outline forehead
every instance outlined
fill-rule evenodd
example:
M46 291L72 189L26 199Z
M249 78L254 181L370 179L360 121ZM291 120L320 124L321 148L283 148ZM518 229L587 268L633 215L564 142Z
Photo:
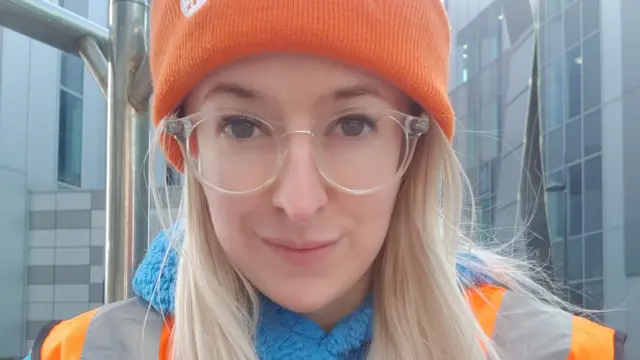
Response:
M333 60L301 54L264 54L243 59L217 69L201 82L196 91L202 98L213 89L224 87L235 86L251 91L246 93L235 91L234 96L248 98L260 95L273 100L283 101L325 98L331 95L335 99L345 98L358 93L369 93L380 97L393 105L406 102L406 98L400 91L390 84L375 76L364 71Z

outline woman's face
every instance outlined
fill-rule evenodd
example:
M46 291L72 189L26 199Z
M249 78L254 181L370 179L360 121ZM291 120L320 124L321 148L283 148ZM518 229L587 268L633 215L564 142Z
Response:
M307 314L318 322L328 321L337 312L340 317L357 305L369 290L370 269L384 242L398 188L398 180L394 179L378 191L365 195L354 195L331 186L320 173L318 163L326 164L338 179L343 173L345 181L367 181L400 157L400 148L370 141L370 148L345 140L347 135L365 136L369 126L349 117L350 109L393 109L407 114L410 102L401 92L378 78L342 64L321 58L298 55L273 54L258 56L239 61L218 70L201 83L186 100L187 114L199 113L207 118L208 137L198 130L197 139L203 170L230 165L213 178L228 177L231 171L238 176L227 181L227 186L249 184L262 179L264 171L279 152L282 163L275 181L268 187L247 195L229 195L204 185L212 221L219 240L229 259L257 289L277 303L294 311ZM267 139L281 139L280 151L267 150ZM272 128L255 125L253 118L262 120ZM284 129L285 136L273 136L275 129ZM224 147L209 140L225 138ZM227 120L250 119L230 126ZM318 156L318 149L322 149L324 155Z

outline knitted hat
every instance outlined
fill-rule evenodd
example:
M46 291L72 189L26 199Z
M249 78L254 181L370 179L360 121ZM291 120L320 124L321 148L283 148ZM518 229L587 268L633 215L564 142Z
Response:
M445 10L440 0L154 0L151 7L151 38L150 53L151 69L155 93L153 102L152 119L155 126L165 117L176 111L189 91L212 70L241 58L267 52L296 52L332 58L368 71L395 85L419 104L436 120L450 140L454 132L454 116L447 92L450 43L450 30ZM183 166L183 159L175 139L165 136L162 144L168 161L180 171Z

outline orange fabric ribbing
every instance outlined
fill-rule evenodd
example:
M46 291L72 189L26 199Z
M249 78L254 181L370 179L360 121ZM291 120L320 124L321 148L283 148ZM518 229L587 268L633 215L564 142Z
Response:
M445 10L440 0L192 0L154 0L151 9L151 36L150 57L152 77L155 91L153 104L152 119L155 125L176 110L187 94L206 74L223 65L244 57L267 52L291 52L311 54L339 60L369 71L394 84L421 105L438 123L446 135L451 138L454 132L454 114L447 95L450 42L450 30ZM175 140L165 136L163 146L168 160L178 169L183 169L182 156ZM200 3L201 7L192 16L185 16L180 4Z

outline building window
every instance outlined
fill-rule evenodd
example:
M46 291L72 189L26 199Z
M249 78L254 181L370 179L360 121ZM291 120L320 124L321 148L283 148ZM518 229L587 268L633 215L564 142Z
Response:
M545 24L541 24L539 30L539 58L541 59L541 63L545 63L544 62L547 58L547 48L548 44L547 33L547 27Z
M599 29L600 25L600 0L582 0L582 27L583 37L587 37L591 34Z
M481 233L478 240L484 240L488 238L491 234L493 228L494 218L494 211L495 201L494 197L489 194L485 194L479 199L478 206L479 210L478 223Z
M574 282L569 285L568 292L568 296L567 300L572 304L581 308L585 307L584 306L584 287L582 281L577 281L579 282Z
M74 186L81 186L82 157L82 138L83 104L82 96L83 86L84 66L81 59L70 54L62 53L60 66L59 121L58 164L58 181Z
M563 129L564 128L560 127L553 130L547 134L546 139L546 149L545 151L547 156L545 158L547 171L552 171L557 169L563 166Z
M565 277L565 255L564 257L565 251L565 245L564 240L558 240L552 241L551 246L552 255L552 259L555 276L558 280L564 281Z
M603 248L602 233L596 233L590 235L569 240L567 248L567 262L565 283L569 285L566 293L568 301L575 305L591 310L601 310L603 307L603 259L602 254ZM553 250L561 254L564 250L560 245ZM602 320L600 316L595 315L595 320Z
M552 62L548 67L547 74L548 77L545 83L548 88L542 90L546 93L546 100L547 104L546 109L546 129L552 129L563 122L564 116L564 82L563 57L560 57Z
M501 132L501 116L500 118L501 106L500 97L495 97L494 100L482 104L479 134L482 134L479 141L481 150L480 159L484 161L490 160L496 157L500 154Z
M583 146L582 145L582 123L581 119L577 119L567 123L565 131L565 163L571 163L581 159Z
M477 170L477 183L478 187L475 190L476 194L477 214L477 223L479 232L478 236L478 240L482 242L488 242L492 241L493 229L495 225L495 210L497 203L497 187L495 186L499 172L497 170L500 159L495 160L483 162Z
M584 157L600 152L602 148L601 131L601 110L599 109L585 115L584 118L583 130L584 132Z
M576 44L581 40L580 11L580 3L576 2L567 9L564 14L565 17L564 22L564 44L565 48L569 48Z
M567 76L566 89L566 94L565 98L568 106L567 113L567 119L571 119L581 114L582 112L582 65L583 61L581 53L581 46L578 46L567 52L565 60L566 60L566 72Z
M73 186L81 187L82 155L83 99L84 67L83 61L77 56L66 53L61 53L59 74L60 78L59 103L58 135L58 181ZM88 13L88 0L61 0L59 5L81 16L86 17Z
M589 233L602 230L603 222L603 213L602 208L603 204L602 195L602 155L598 155L594 157L584 161L584 183L585 188L584 195L584 216L585 220L584 225L584 229L585 233Z
M582 60L584 69L583 74L583 88L584 94L583 107L583 111L588 111L596 107L599 107L601 103L601 44L600 35L599 33L592 36L583 43L583 56Z
M569 239L567 245L567 257L566 255L567 264L566 268L567 274L567 278L568 282L577 281L583 281L583 258L582 239L580 236L579 238Z
M457 85L462 84L467 82L469 78L469 71L468 73L469 65L469 53L468 49L469 45L465 40L467 39L461 38L457 46L457 75L458 73ZM463 32L459 36L464 37Z
M480 50L477 21L471 23L468 27L462 30L458 34L456 52L458 71L458 85L466 82L477 74L478 74L480 66Z
M569 236L582 234L583 199L582 182L582 163L578 163L568 168L569 182Z
M562 54L564 48L563 45L563 32L562 17L558 16L549 23L547 31L547 43L548 49L547 56L552 59L561 54Z
M584 308L591 310L599 310L603 309L603 301L604 297L603 284L603 279L598 279L596 280L586 281L584 288ZM600 313L593 315L597 320L603 321L602 315L604 315Z
M172 166L168 165L166 166L165 175L165 181L167 186L176 186L180 184L180 175Z
M83 61L79 57L65 53L61 53L60 76L61 85L68 90L69 90L78 94L83 94L84 68Z
M585 279L589 280L603 277L603 248L602 233L596 233L585 237L585 244L584 248L585 256L585 263L589 265L585 267Z
M467 140L467 149L466 158L467 156L466 167L467 169L471 169L477 167L479 163L480 155L478 140L478 129L479 131L478 116L475 111L468 115L467 120L467 130L466 134Z
M561 0L541 0L546 2L547 16L549 18L550 18L557 14L561 12L563 5L563 1Z
M480 56L481 66L484 67L499 58L501 51L501 21L503 17L501 7L491 6L481 17L480 28Z

